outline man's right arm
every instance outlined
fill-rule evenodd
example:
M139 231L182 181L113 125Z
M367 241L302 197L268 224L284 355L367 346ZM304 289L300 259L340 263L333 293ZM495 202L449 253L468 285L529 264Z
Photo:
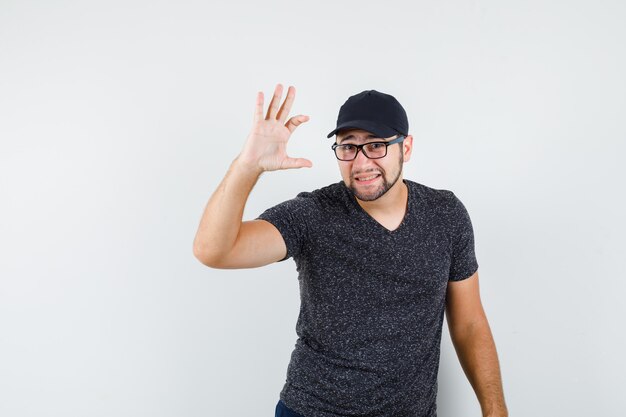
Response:
M201 220L194 242L194 256L205 265L215 268L248 268L261 266L281 260L286 254L286 245L278 229L270 223L264 220L242 221L244 207L248 197L260 174L248 166L239 159L235 159L231 165L225 177L209 200Z
M308 116L299 115L286 120L295 96L295 88L289 87L284 103L279 109L282 92L282 84L277 84L266 115L263 115L263 92L258 92L253 127L241 153L232 163L226 175L206 205L193 245L194 256L205 265L215 268L248 268L257 267L281 260L286 256L287 250L283 237L275 226L264 220L242 221L245 204L260 175L265 171L309 167L313 164L307 159L289 157L286 152L286 145L291 135L300 124L308 120Z

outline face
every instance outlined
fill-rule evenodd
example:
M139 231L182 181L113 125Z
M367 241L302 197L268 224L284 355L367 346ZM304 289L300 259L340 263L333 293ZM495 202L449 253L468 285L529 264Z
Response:
M403 142L394 144L388 146L386 156L378 159L368 159L361 150L357 153L357 157L351 161L338 161L342 177L344 182L357 198L363 201L373 201L385 195L401 178L403 163L409 160L412 140L410 134ZM337 135L336 142L342 144L360 144L382 139L364 130L355 129L341 132ZM398 137L394 136L387 138L382 138L385 142Z

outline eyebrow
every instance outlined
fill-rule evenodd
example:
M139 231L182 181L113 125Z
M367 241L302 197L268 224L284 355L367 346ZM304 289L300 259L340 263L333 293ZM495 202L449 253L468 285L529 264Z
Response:
M355 136L351 134L347 136L340 139L339 138L339 143L340 143L346 140L350 139L354 139L355 137ZM371 138L379 138L378 136L371 134L370 133L367 137L368 139Z

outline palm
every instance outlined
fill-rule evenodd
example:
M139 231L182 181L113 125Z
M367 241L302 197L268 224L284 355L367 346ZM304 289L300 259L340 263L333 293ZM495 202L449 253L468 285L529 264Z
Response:
M263 120L255 125L251 133L255 142L264 145L259 147L259 151L258 158L260 166L265 170L272 170L281 169L284 161L289 158L286 151L287 143L292 133L281 123L275 121Z

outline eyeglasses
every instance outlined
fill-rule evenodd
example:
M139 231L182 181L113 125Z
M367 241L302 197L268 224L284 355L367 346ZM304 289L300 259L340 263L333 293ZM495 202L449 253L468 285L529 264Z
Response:
M335 143L331 147L335 153L337 159L343 161L355 160L360 149L368 159L377 159L385 157L387 154L387 147L390 145L401 142L405 139L405 135L400 135L400 136L388 142L382 141L374 141L358 145L352 144L339 144Z

